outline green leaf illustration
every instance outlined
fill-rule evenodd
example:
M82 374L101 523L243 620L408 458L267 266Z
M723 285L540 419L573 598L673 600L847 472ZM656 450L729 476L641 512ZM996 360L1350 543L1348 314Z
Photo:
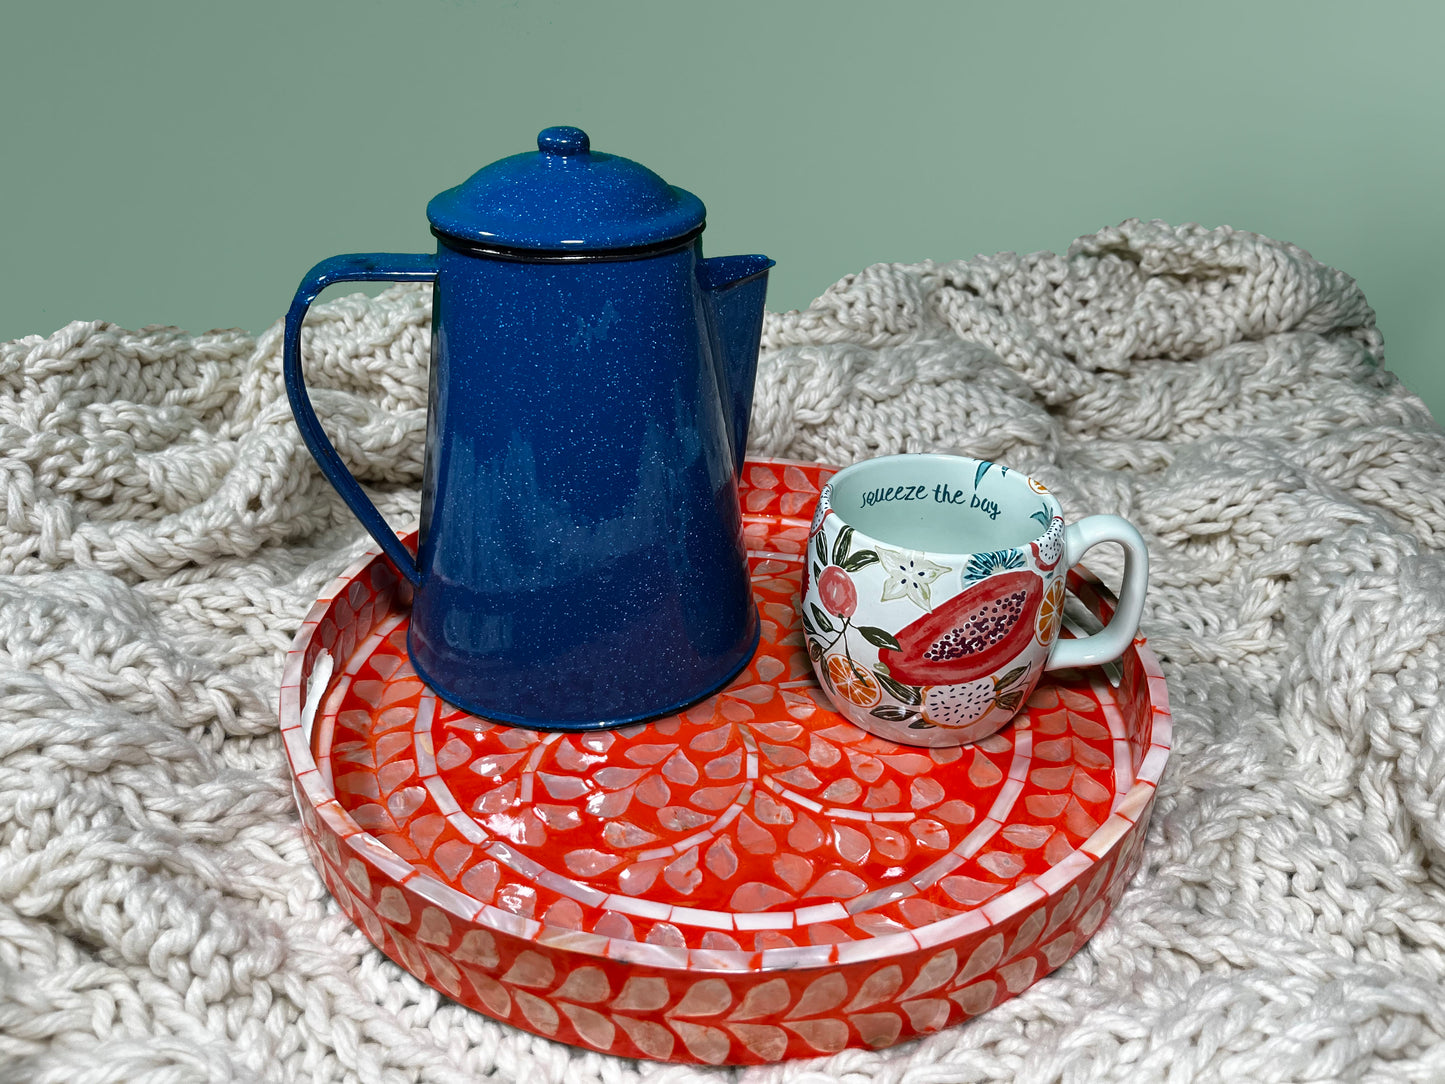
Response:
M825 564L828 562L828 555L825 538L825 532L820 530L814 538L814 548L819 560Z
M995 679L995 686L997 691L1001 691L1006 689L1017 681L1028 672L1029 666L1026 664L1007 672L1003 677Z
M1018 708L1022 700L1024 690L1016 689L998 697L995 703L997 707L1010 712Z
M861 625L856 627L858 632L871 644L880 648L887 648L897 651L901 650L899 643L892 635L882 628Z
M849 552L854 531L851 526L845 526L836 537L833 548L832 557L832 563L836 565L842 565Z
M882 705L871 710L870 714L883 720L899 722L916 717L919 713L889 705Z
M922 694L919 688L902 684L889 676L881 669L874 667L874 673L882 687L896 699L903 703L916 706L922 703Z
M853 553L840 563L842 568L846 571L852 573L879 562L879 558L876 552L872 550L866 549Z
M975 489L977 487L989 469L994 464L990 461L982 461L976 471L975 484Z
M805 609L800 606L799 612L805 632L814 635L817 631L813 625Z
M1052 518L1048 513L1047 506L1031 514L1031 518L1038 520L1046 529L1051 525Z
M934 728L934 724L919 719L909 723L909 729L930 729Z
M812 603L810 607L813 619L818 629L825 632L833 632L835 627L826 614L818 607L816 603Z

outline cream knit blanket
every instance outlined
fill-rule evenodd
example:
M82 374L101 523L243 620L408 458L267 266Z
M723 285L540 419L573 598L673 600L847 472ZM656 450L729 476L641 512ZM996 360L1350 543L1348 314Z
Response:
M1110 921L1056 974L978 1020L896 1048L743 1071L625 1062L571 1049L502 1026L434 994L373 950L326 895L302 848L275 719L282 655L311 599L369 541L312 466L281 390L279 326L258 337L82 323L0 347L0 1082L601 1082L741 1079L762 1082L1445 1080L1445 434L1385 369L1372 311L1352 280L1293 247L1247 233L1131 222L1078 241L1069 252L869 268L838 283L806 311L768 317L753 426L754 452L836 462L901 450L953 450L1025 467L1050 484L1072 515L1108 511L1131 517L1148 539L1155 563L1144 625L1172 686L1176 748L1156 805L1143 868ZM342 452L397 526L415 516L424 420L430 291L408 287L320 306L309 323L307 358L317 406Z

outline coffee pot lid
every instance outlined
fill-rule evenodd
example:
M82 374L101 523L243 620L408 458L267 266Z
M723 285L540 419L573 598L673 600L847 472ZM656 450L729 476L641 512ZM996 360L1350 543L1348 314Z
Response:
M591 150L588 135L576 127L560 126L545 128L538 136L538 149L504 158L483 168L460 185L436 195L426 209L434 233L486 249L534 251L594 253L600 251L637 248L680 239L702 228L706 209L695 195L676 187L633 160Z

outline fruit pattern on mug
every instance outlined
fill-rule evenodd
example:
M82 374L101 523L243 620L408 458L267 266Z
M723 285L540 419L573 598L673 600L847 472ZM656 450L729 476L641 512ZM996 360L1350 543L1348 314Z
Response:
M406 586L380 558L370 556L330 588L298 633L282 683L282 731L311 856L340 907L392 958L448 996L521 1028L606 1053L709 1063L751 1063L888 1045L986 1011L1061 964L1102 921L1135 868L1169 733L1162 678L1148 653L1126 659L1122 687L1056 677L1036 692L1013 727L970 748L906 749L866 734L831 712L813 677L794 607L810 537L807 524L792 519L827 474L816 466L752 462L740 495L764 642L748 670L720 695L654 724L583 734L549 734L490 724L437 701L406 662ZM307 685L333 657L340 672L311 698ZM833 589L828 598L846 610L847 592Z
M839 526L825 486L811 525L800 612L810 657L829 694L876 719L875 730L905 743L928 744L928 730L949 731L948 741L969 741L991 733L1028 698L1040 679L1048 651L1062 624L1065 583L1057 572L1063 550L1063 519L1044 510L1033 514L1047 529L1042 537L1018 548L969 555L961 575L966 588L935 607L930 589L940 576L955 570L920 553L880 546L855 548L853 527ZM924 612L895 635L879 625L856 621L860 596L857 574L877 564L885 574L878 602L906 599Z

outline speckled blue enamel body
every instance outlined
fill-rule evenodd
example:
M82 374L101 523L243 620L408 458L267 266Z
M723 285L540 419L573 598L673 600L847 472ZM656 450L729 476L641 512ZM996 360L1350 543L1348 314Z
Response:
M415 589L408 647L414 667L444 698L482 717L539 728L576 730L622 725L674 711L724 685L751 658L760 632L750 593L736 487L746 437L769 260L762 255L701 259L702 202L626 159L592 154L581 131L559 127L541 133L538 152L504 159L433 200L428 210L439 243L436 256L379 254L335 257L318 265L302 283L287 319L286 380L298 426L321 468ZM407 553L340 461L317 421L302 381L299 344L305 309L327 283L360 279L434 279L430 395L418 554Z

